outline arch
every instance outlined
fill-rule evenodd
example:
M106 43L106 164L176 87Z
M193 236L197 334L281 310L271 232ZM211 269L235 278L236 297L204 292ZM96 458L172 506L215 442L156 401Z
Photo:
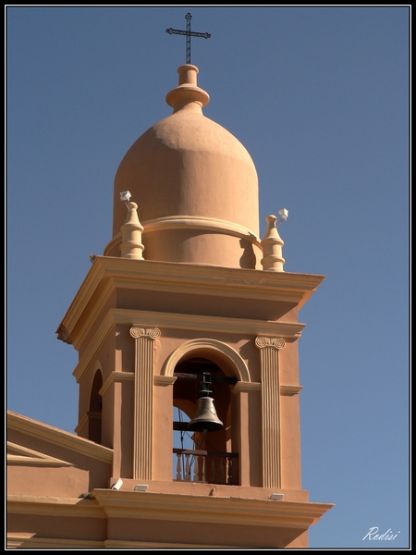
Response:
M246 364L237 351L225 343L216 339L204 338L194 339L185 342L176 349L167 359L162 369L162 375L173 377L176 365L189 353L202 350L213 353L227 359L231 364L236 373L239 381L250 382L250 375Z
M175 410L173 413L173 445L173 479L177 481L189 481L230 485L239 485L239 460L240 444L238 411L240 410L239 395L233 395L233 387L237 379L248 376L248 371L244 374L244 361L242 369L239 355L230 347L220 342L204 339L187 341L172 353L163 370L169 372L174 366L174 374L177 378L174 383L172 392L173 406L179 407L186 415L183 421L188 423L183 425ZM194 417L204 415L203 420L210 421L216 414L221 425L214 429L208 428L209 433L193 428L191 424ZM213 377L208 391L201 391L201 377L205 370ZM227 382L221 378L233 375L233 381ZM187 444L182 442L187 437Z
M101 443L102 437L102 398L100 393L103 383L103 378L101 369L97 369L95 372L91 388L89 403L89 408L88 415L89 419L88 434L89 439L97 443Z

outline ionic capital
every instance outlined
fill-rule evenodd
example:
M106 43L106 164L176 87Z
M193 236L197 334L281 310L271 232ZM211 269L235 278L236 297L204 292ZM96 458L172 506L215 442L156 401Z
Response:
M283 349L284 348L286 343L284 339L282 338L277 337L273 337L257 336L255 340L255 345L260 349L262 349L268 347L273 348L277 350Z
M143 337L145 337L154 340L161 336L161 332L159 328L147 328L131 327L129 331L130 331L131 338L132 337L136 339Z

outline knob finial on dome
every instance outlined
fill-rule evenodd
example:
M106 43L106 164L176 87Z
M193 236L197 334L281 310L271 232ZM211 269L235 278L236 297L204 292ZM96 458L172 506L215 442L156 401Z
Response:
M167 93L166 98L166 102L173 107L174 113L185 106L191 105L200 109L209 103L210 98L208 93L197 85L197 75L199 71L197 66L190 64L185 64L178 67L179 80L176 88Z

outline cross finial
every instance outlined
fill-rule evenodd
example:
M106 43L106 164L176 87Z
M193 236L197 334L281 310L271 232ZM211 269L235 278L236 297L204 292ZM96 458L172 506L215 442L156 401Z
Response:
M211 34L207 32L195 32L191 31L191 22L192 16L189 12L185 15L186 25L186 29L185 31L177 29L169 28L165 31L170 34L178 34L186 36L186 64L191 64L191 36L199 37L207 39L211 37Z

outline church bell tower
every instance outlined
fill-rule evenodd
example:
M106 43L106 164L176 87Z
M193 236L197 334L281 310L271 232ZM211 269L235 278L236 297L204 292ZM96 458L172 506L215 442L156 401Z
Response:
M284 272L283 244L273 214L267 218L267 231L262 239L259 234L258 182L256 168L247 150L231 133L204 115L203 110L211 98L197 83L198 67L189 63L178 67L179 83L165 97L173 112L146 131L130 148L117 169L114 188L113 236L101 256L97 256L58 329L58 338L73 345L80 355L74 375L79 385L79 417L76 434L112 450L111 475L89 493L107 517L107 546L270 548L307 546L307 531L332 505L311 502L301 483L298 342L304 327L297 314L324 278L319 275ZM174 438L187 436L190 443L182 444Z

